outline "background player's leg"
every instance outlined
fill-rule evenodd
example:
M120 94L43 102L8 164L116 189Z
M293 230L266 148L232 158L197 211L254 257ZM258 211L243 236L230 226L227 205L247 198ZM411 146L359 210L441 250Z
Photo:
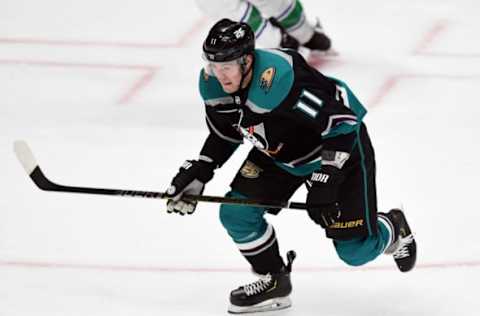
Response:
M297 0L278 0L274 1L264 0L248 0L260 10L264 16L275 18L285 29L288 33L294 37L302 44L306 43L312 36L314 31L314 27L308 23L301 2Z
M304 8L300 0L278 0L274 1L270 0L248 0L257 7L264 16L273 18L284 28L287 33L293 37L302 45L310 49L324 51L330 49L331 45L330 39L324 34L323 30L319 24L314 25L307 20Z
M258 7L255 4L248 1L240 0L196 0L198 6L203 13L214 20L218 20L222 18L228 18L232 20L248 23L252 28L256 37L256 44L258 47L269 48L279 47L281 43L282 38L280 30L272 25L262 14Z

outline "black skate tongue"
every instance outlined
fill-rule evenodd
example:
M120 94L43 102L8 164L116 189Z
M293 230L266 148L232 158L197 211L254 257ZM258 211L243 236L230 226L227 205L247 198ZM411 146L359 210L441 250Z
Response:
M291 250L287 252L287 258L288 264L287 262L287 267L286 267L288 272L291 272L292 268L292 264L296 257L296 252L293 250Z

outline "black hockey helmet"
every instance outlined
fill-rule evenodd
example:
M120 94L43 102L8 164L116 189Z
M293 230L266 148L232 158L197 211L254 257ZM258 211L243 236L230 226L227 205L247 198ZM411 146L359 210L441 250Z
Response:
M233 21L225 18L214 24L203 44L203 51L205 59L210 62L225 62L234 60L254 51L255 45L255 36L253 31L247 23Z

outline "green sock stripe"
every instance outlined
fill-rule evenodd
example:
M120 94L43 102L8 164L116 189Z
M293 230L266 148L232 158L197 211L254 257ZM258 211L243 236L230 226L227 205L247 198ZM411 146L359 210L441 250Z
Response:
M260 12L255 6L251 5L251 8L250 13L246 19L247 22L254 32L255 33L258 31L263 22L263 18L260 13Z
M296 0L294 9L289 13L286 17L279 20L280 24L286 29L290 28L296 25L302 18L304 13L303 12L303 8L300 2Z

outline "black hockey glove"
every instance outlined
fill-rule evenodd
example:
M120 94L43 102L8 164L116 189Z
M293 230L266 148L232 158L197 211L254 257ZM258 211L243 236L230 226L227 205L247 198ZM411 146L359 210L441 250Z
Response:
M188 160L184 162L177 174L173 179L166 193L168 197L172 197L167 201L167 212L170 213L174 212L181 215L192 214L195 210L197 202L188 200L182 198L183 194L197 195L201 195L203 192L205 184L212 179L214 174L215 165L216 164L204 161Z
M337 200L337 194L338 188L342 180L342 176L340 170L335 167L327 165L323 165L319 171L313 172L310 179L307 183L308 192L307 197L307 209L309 217L323 228L326 228L336 222L340 218L341 214Z

